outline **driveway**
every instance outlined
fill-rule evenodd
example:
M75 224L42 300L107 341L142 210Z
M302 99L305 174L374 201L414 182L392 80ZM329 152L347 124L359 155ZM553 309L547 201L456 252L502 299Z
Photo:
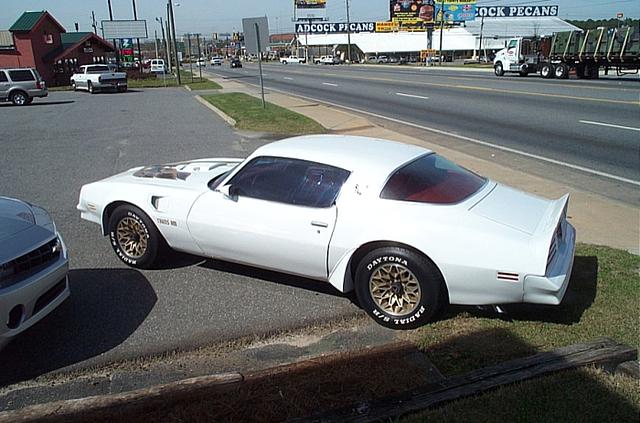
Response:
M243 137L194 99L194 94L176 87L129 91L123 94L89 94L82 92L55 92L25 108L0 104L0 128L2 153L0 157L0 195L14 196L42 206L51 212L69 248L71 297L56 311L8 345L0 354L0 386L64 368L77 368L178 349L188 349L246 336L252 336L360 313L357 307L327 284L214 261L180 258L168 270L140 271L127 267L117 259L97 226L80 220L76 207L80 186L141 164L154 164L197 158L222 156L243 157L266 141Z

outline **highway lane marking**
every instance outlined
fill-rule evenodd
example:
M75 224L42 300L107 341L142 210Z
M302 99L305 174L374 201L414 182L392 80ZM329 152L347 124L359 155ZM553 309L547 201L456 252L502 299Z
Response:
M404 93L397 92L396 95L406 97L422 99L429 99L429 97L417 95L408 94Z
M338 85L336 84L324 82L321 84L324 85L335 87L338 87Z
M293 80L293 78L289 77L283 77L283 79L288 80Z
M397 123L455 138L465 141L491 148L526 157L549 163L594 175L626 183L640 187L640 181L633 180L582 166L569 163L558 160L495 144L473 138L426 126L390 117L367 111L303 95L292 93L288 91L275 88L268 88L274 91L301 98L326 104L370 116L383 119Z
M536 84L536 86L541 86L541 85L540 79L532 78L530 81L525 78L504 78L500 79L487 77L459 77L447 76L448 79L461 80L471 80L476 81L480 79L484 81L493 81L504 82L516 84L527 84L531 85ZM574 88L593 90L622 91L633 91L633 89L627 88L601 87L576 83L575 85L567 84L562 84L551 82L542 86L549 87L555 87Z
M640 105L640 101L619 100L587 97L573 96L559 94L545 93L505 89L456 84L435 83L416 81L398 80L387 78L371 77L367 77L344 75L337 76L346 79L364 80L399 83L421 85L468 90L485 91L509 94L517 94L529 96L551 97L554 98L569 99L581 101L585 101L620 104ZM307 74L303 72L291 72L303 75Z
M615 128L640 132L640 128L631 127L619 125L600 122L581 120L579 120L580 123L587 124L602 126Z

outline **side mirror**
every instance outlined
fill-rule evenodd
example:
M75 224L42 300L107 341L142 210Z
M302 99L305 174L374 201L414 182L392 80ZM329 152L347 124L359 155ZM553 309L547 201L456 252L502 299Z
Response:
M219 188L218 191L220 192L227 198L235 201L237 198L239 192L237 188L230 184L228 184Z

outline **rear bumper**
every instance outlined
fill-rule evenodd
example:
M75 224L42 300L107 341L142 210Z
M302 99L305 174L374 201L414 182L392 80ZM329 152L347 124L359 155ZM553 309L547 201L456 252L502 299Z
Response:
M571 275L574 260L575 250L575 239L576 233L574 227L567 222L566 225L566 232L555 259L551 264L546 275L542 276L527 275L524 280L524 291L523 302L527 303L556 305L560 304L567 290Z

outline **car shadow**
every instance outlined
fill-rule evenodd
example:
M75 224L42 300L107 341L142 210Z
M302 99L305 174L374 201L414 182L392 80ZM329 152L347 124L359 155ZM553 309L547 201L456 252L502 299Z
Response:
M342 298L346 298L359 307L354 294L352 293L343 294L331 285L330 283L288 274L222 261L211 259L207 259L204 263L200 264L201 267L222 272L235 274L291 287L303 289L318 293Z
M133 269L82 269L69 271L70 297L49 315L35 325L18 336L0 352L0 386L4 386L35 377L85 360L110 350L124 341L142 324L157 302L157 297L151 285L143 274Z
M441 320L449 318L463 313L467 313L475 317L494 318L510 321L536 321L569 325L580 322L583 314L593 303L597 294L598 260L596 256L575 256L571 277L568 288L560 305L556 306L529 304L509 304L500 306L504 313L498 313L491 307L450 306L441 316Z
M41 101L35 100L34 102L26 106L30 107L39 106L44 106L55 105L66 104L75 103L75 101L73 100L48 101ZM8 107L25 107L23 106L18 106L12 104L12 103L8 103L1 106Z

